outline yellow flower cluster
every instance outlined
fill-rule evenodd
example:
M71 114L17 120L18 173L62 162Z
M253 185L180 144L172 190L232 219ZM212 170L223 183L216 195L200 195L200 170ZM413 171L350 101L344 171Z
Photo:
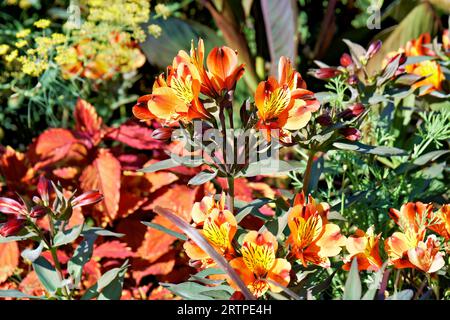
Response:
M147 35L140 25L149 20L150 12L150 0L116 0L112 2L100 0L81 0L80 5L87 9L80 28L69 30L68 34L43 32L39 30L35 34L32 29L21 29L16 34L16 41L9 44L0 44L0 55L10 70L20 70L24 75L40 76L52 62L60 66L64 77L67 78L77 76L93 79L108 79L119 73L127 73L135 70L144 64L145 58L137 46L135 41L144 41ZM47 29L51 26L51 21L47 19L39 19L33 24L36 29ZM155 24L149 29L154 36L160 36L161 28ZM169 11L163 6L158 6L158 10L166 17ZM7 0L9 4L18 4L18 1Z

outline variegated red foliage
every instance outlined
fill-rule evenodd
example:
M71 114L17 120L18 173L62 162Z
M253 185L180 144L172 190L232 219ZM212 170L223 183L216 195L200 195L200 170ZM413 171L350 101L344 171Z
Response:
M83 267L84 275L80 292L94 284L104 272L123 263L126 258L131 262L130 275L125 282L124 297L131 299L171 299L175 297L166 290L156 285L159 281L176 282L185 281L193 270L188 264L188 259L182 251L180 244L175 237L143 225L140 221L151 221L176 231L175 226L164 218L154 215L153 210L158 205L174 212L186 221L191 222L191 210L193 203L217 191L211 181L199 187L188 187L186 182L202 169L179 167L154 173L141 173L136 170L157 161L166 159L165 144L150 137L153 130L136 122L129 121L116 128L108 127L98 115L93 105L80 99L76 104L74 114L75 124L72 129L55 128L46 130L32 142L27 151L22 153L9 147L0 147L0 167L5 183L1 190L2 194L12 196L16 191L29 197L35 192L39 176L44 173L47 178L60 182L67 189L73 191L77 189L88 190L97 189L104 195L104 199L97 207L75 208L68 225L71 227L92 219L97 224L125 235L119 239L98 238L93 253L93 258ZM236 195L238 200L251 201L258 195L272 198L275 191L258 182L250 182L246 179L238 179L236 183ZM40 295L44 292L34 272L23 273L19 289L28 294ZM7 273L0 268L0 283L15 271L20 270L17 245L17 253L8 258L9 262L1 263L2 258L0 249L0 266L8 266ZM76 245L72 249L58 250L58 255L64 268ZM48 230L48 219L43 219L38 223L43 229ZM21 249L31 246L26 242L20 242ZM54 261L47 251L44 255L50 262ZM265 208L264 214L271 214L271 208Z
M19 251L18 246L16 242L10 242L8 243L0 243L0 283L5 282L15 271L19 264Z

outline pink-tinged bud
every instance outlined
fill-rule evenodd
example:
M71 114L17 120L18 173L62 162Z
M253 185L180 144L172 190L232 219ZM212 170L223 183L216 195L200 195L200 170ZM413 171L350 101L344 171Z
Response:
M152 138L157 139L155 140L165 141L170 139L172 135L173 129L174 128L166 127L156 128L152 133Z
M73 199L71 203L73 208L80 207L97 203L103 200L103 196L100 192L96 191L88 191Z
M27 213L26 207L18 202L12 199L3 197L0 197L0 212L7 214L22 215Z
M230 296L230 300L246 300L245 297L241 291L235 291L231 297Z
M367 51L367 58L369 59L373 57L381 48L382 44L382 41L380 40L374 41L376 42L371 43Z
M15 217L12 217L7 220L7 222L0 226L0 235L4 237L13 236L17 234L22 229L26 222L26 220L24 219L19 219Z
M338 69L330 67L328 68L322 68L313 70L309 73L313 76L319 79L324 80L330 79L335 77L341 73Z
M340 61L341 66L346 67L347 67L353 64L353 62L352 57L347 53L345 53L341 56Z
M357 84L359 80L357 76L355 75L353 75L348 78L348 83L351 85L355 85Z
M363 104L361 103L355 103L340 113L339 113L338 117L342 118L342 119L347 121L352 119L353 118L358 116L365 111L365 108Z
M343 128L339 130L340 134L341 134L348 140L352 141L356 141L360 139L361 137L361 133L358 129L354 128Z
M42 175L41 175L37 186L37 190L41 198L45 204L48 204L49 200L49 194L50 184L48 180Z
M327 114L322 114L316 118L316 122L320 124L321 126L326 127L331 126L333 122L331 116Z
M40 205L36 205L38 206L34 206L31 210L30 215L31 218L35 218L38 219L44 217L49 211L47 210L49 209L45 207Z

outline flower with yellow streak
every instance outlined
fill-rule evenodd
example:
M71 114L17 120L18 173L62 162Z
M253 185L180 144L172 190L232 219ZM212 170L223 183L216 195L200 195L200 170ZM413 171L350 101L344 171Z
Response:
M330 207L327 203L317 203L310 195L306 201L304 193L299 193L294 200L294 205L289 212L288 221L288 225L291 232L288 242L291 246L291 254L296 258L306 267L309 263L321 266L326 268L330 267L330 262L329 258L339 254L342 246L346 245L346 239L340 232L339 226L328 222L327 217Z
M382 261L379 254L379 241L381 234L375 235L374 231L374 227L372 226L365 232L362 230L358 229L353 236L347 238L346 248L349 253L350 254L343 259L345 263L343 267L344 270L350 270L351 264L353 259L357 259L358 265L358 270L363 270L378 271L382 265Z
M391 236L385 240L385 250L389 257L389 263L397 268L416 268L425 272L432 273L440 269L443 265L442 253L439 252L439 245L434 236L430 236L425 240L426 227L431 228L430 224L433 222L432 209L432 205L419 202L411 203L403 204L400 210L390 209L390 217L399 225L402 232L396 232Z
M183 60L190 63L195 66L201 81L201 92L209 97L216 98L220 97L227 92L235 89L237 82L244 74L244 64L239 64L238 59L238 55L236 51L226 46L218 47L213 48L206 58L206 67L205 69L204 60L205 54L204 43L202 39L199 39L197 49L192 41L190 54L182 50L180 51L178 56Z
M279 62L278 75L278 80L270 76L267 81L260 82L255 93L255 104L258 110L258 114L259 120L257 125L259 129L267 130L266 138L270 140L272 136L278 137L282 138L288 136L287 130L291 131L298 130L306 126L311 118L312 112L317 111L320 105L318 101L314 98L313 92L306 90L305 83L299 73L293 69L291 62L287 57L281 57Z
M205 196L202 201L194 204L191 215L196 227L201 228L200 232L213 247L228 260L234 257L235 252L232 245L232 241L237 229L237 222L234 216L230 211L225 209L225 197L223 194L220 200L216 202L212 196ZM184 247L186 254L194 261L200 261L202 267L210 267L216 264L198 245L191 241L186 241Z
M450 204L445 204L436 212L432 214L430 218L431 222L428 228L443 237L446 241L450 241Z
M209 114L205 109L199 98L201 84L200 77L196 68L179 55L174 58L172 66L168 66L167 77L160 75L154 82L152 93L139 98L136 105L133 108L133 113L138 119L145 120L157 119L168 123L172 123L180 120L188 122L194 119L203 119L208 118Z
M419 95L425 95L434 91L438 91L442 90L442 83L445 78L440 66L438 62L433 60L426 60L418 63L406 65L404 71L426 78L413 84L412 87L414 89L427 86L428 88ZM416 39L409 41L406 45L404 50L406 57L421 56L435 56L434 52L423 45L431 44L431 37L429 33L424 33Z
M389 214L396 224L400 227L403 232L409 232L417 234L417 238L422 239L424 238L425 230L428 224L429 216L432 210L432 204L425 204L421 202L410 202L405 204L398 210L394 208L390 208Z
M426 241L422 241L418 243L417 247L409 250L407 254L410 262L413 266L422 271L429 273L433 273L441 269L445 264L444 258L444 254L439 251L439 244L434 235L429 235Z
M231 260L230 264L238 274L253 294L258 298L265 294L268 290L277 293L282 291L290 282L290 275L291 265L286 259L276 258L276 253L278 246L275 236L268 231L261 232L251 231L245 235L241 249L242 256ZM233 288L238 289L235 284L229 279L227 279Z

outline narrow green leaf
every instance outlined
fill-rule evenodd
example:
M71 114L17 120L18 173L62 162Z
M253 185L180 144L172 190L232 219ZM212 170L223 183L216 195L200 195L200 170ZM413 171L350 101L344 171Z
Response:
M156 172L161 170L165 170L180 166L180 163L170 158L170 159L163 160L155 163L151 164L148 166L138 170L136 171L140 172L149 173Z
M74 253L72 257L69 261L67 266L69 274L71 275L74 280L74 286L78 286L81 280L82 272L84 265L91 259L93 251L94 243L98 236L94 233L87 233L84 237L83 241L79 244Z
M45 299L45 296L34 296L26 294L18 290L0 290L0 298L6 298L29 299L33 299L40 300Z
M189 239L185 236L185 235L167 228L161 225L157 224L151 222L141 221L141 223L147 226L163 232L173 236L179 239L185 241Z
M343 297L343 300L359 300L361 299L362 291L361 281L359 275L357 259L353 259L350 271L349 271L347 279L345 285Z
M379 146L371 146L367 145L357 142L352 143L348 142L336 142L332 144L336 148L342 150L353 151L367 154L371 154L383 156L387 157L392 156L398 156L407 155L406 151L398 148L393 147Z
M68 230L61 231L56 234L54 238L54 242L53 245L54 247L58 247L66 244L74 242L80 235L84 224L82 224L74 227Z
M54 267L50 263L49 261L44 258L41 256L35 260L32 264L34 270L38 278L44 287L49 293L53 295L58 289L62 287L61 280Z
M189 180L188 185L201 185L213 179L217 176L217 170L212 171L214 172L206 171L202 171L195 176Z

